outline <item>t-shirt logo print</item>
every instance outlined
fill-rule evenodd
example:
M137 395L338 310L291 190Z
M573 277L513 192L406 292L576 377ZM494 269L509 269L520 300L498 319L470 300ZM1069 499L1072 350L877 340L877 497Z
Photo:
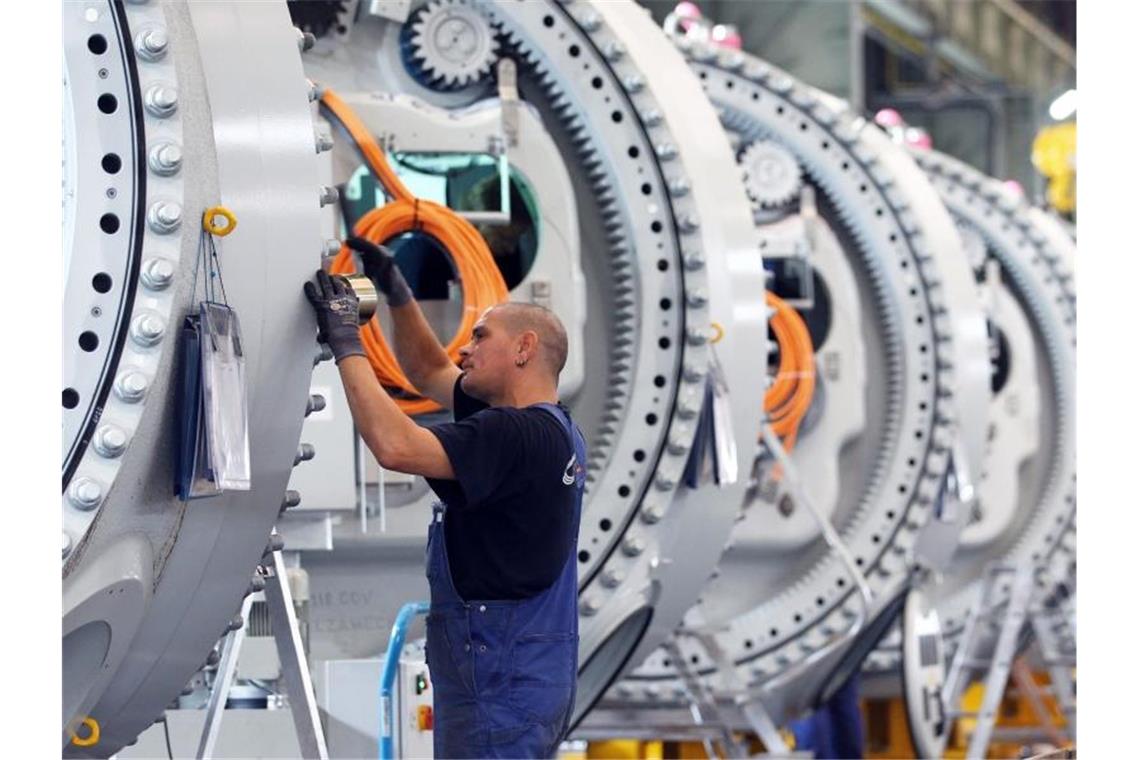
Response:
M562 477L562 481L564 485L573 485L575 481L578 470L576 459L576 454L573 454L567 464Z

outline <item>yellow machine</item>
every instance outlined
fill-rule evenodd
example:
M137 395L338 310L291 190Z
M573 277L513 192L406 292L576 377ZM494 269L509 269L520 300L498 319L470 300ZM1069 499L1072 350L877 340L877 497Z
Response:
M1076 213L1076 121L1071 121L1043 128L1036 136L1032 149L1032 163L1049 181L1047 195L1049 204L1059 212L1070 217Z

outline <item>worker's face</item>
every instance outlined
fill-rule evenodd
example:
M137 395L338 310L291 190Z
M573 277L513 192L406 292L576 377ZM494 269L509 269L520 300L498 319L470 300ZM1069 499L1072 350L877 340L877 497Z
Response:
M465 393L488 403L499 397L514 367L517 354L516 341L496 315L492 307L484 312L473 328L471 341L460 349L460 368L463 372L462 387Z

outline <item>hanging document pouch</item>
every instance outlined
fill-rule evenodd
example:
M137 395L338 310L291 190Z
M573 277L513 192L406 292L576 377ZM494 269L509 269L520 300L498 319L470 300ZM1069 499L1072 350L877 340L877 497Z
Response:
M239 323L236 312L225 304L207 301L200 304L200 337L203 411L210 467L215 484L223 490L250 490L250 464L245 366Z
M180 382L178 386L178 439L176 491L182 501L216 495L221 491L214 482L209 466L203 415L200 333L200 319L198 313L185 317L180 336L181 348L179 359Z

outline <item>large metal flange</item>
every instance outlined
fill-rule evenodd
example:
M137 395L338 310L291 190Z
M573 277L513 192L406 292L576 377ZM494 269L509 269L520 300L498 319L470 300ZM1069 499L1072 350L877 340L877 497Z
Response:
M1007 385L995 397L994 424L1010 417L1010 428L986 463L995 478L1002 476L1003 458L1020 451L1016 461L1006 463L1006 487L981 483L976 521L963 532L962 543L938 585L927 593L940 616L948 654L956 648L985 569L992 561L1015 567L1029 561L1042 566L1041 583L1070 581L1075 564L1075 375L1076 309L1074 280L1075 243L1059 223L1012 193L998 181L942 153L916 150L913 155L930 177L950 211L982 249L983 256L997 263L996 301L1005 318L996 320L1009 366L1000 376ZM881 646L872 669L895 669L900 658L897 632ZM999 587L998 604L1006 598Z
M911 572L914 541L931 517L931 508L949 463L949 450L955 433L962 435L972 463L982 458L985 406L989 368L983 360L984 319L968 266L961 261L952 222L920 170L882 134L836 102L762 62L745 55L743 63L727 65L697 42L681 46L721 114L722 123L742 142L774 139L797 158L817 192L826 221L841 232L850 266L858 277L866 322L875 326L867 342L880 359L870 359L868 386L885 392L869 404L867 441L873 441L864 469L873 474L863 481L847 472L841 490L857 497L846 507L824 504L879 600L891 599ZM738 541L751 520L768 530L781 519L760 503L747 511L716 576L702 594L702 603L686 616L686 628L715 631L718 645L736 664L735 683L780 683L774 706L790 713L805 707L825 684L829 665L822 664L797 684L781 683L778 677L795 663L809 661L849 628L855 615L852 581L836 556L816 547L797 551L794 569L765 574L763 561L780 562L778 546L761 552L756 542ZM638 689L651 685L668 693L681 683L675 666L663 652L656 652L623 685L633 697L613 697L615 706L638 703ZM715 660L694 639L689 663L714 691L723 686ZM809 457L795 459L807 483L820 481ZM741 593L754 600L750 607L738 600Z
M81 334L64 383L98 377L94 391L79 391L78 411L92 398L94 413L64 430L64 494L65 539L63 652L65 707L63 739L67 756L107 756L133 740L180 691L213 645L246 587L281 503L305 407L314 335L311 312L301 298L264 298L265 292L296 293L320 261L313 132L293 28L283 5L143 3L80 3L65 9L65 42L74 139L66 149L77 200L70 222L66 309L70 326L92 318L97 341ZM196 307L191 285L200 232L198 213L222 202L242 221L242 227L218 246L228 299L239 315L245 340L253 488L187 505L174 498L170 446L176 435L177 341L183 317ZM89 714L102 729L99 744L86 749L68 743L67 723ZM94 68L88 81L110 88L88 108L86 91L73 87ZM93 205L100 195L108 203L127 202L116 226ZM99 369L87 374L83 360L111 345ZM65 337L66 357L75 338Z

